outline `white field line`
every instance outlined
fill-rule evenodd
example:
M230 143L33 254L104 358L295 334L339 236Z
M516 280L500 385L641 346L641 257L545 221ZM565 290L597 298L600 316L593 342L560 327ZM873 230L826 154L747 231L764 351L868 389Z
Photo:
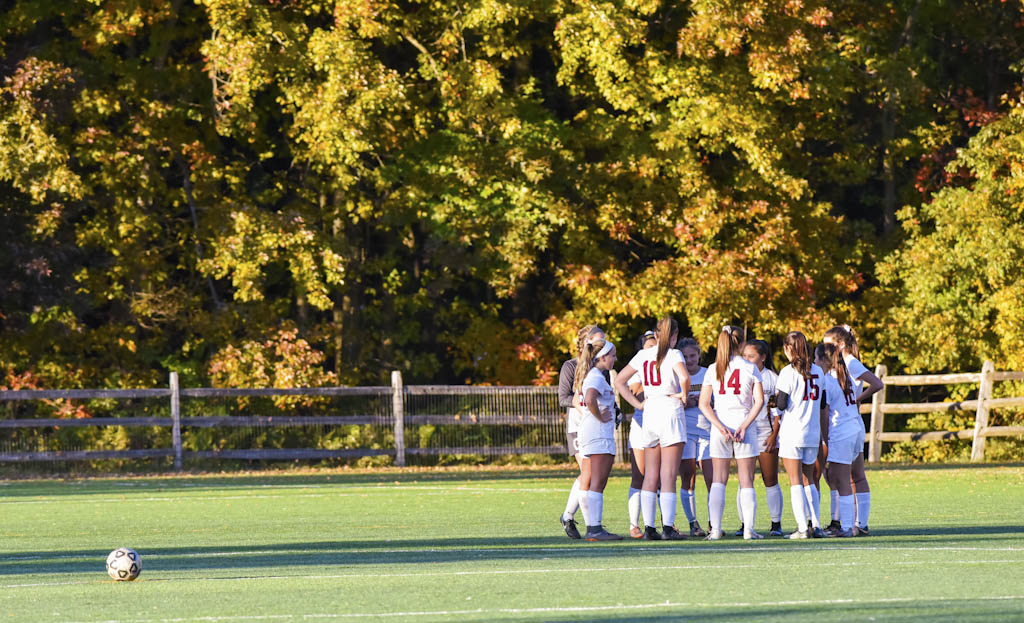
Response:
M801 549L802 545L780 546L766 546L754 544L747 549L679 545L658 547L630 547L616 550L616 554L625 555L634 553L655 554L706 553L791 552L814 554L827 551L856 552L860 551L917 552L947 551L954 552L1024 552L1024 547L1001 547L913 546L907 547L898 545L886 546L823 546ZM468 553L462 545L449 548L364 548L312 549L299 546L286 549L252 550L212 552L185 552L178 554L145 554L146 560L155 559L244 557L258 555L277 555L300 554L308 555L327 554L347 555L354 554L425 554ZM537 547L472 548L469 553L505 553L514 555L525 553L571 554L576 558L592 555L607 556L609 550L600 546L592 547L585 546L580 548L566 547L557 548ZM99 551L95 554L39 556L0 556L0 564L6 563L39 560L91 560L103 553Z
M564 568L552 569L504 569L480 571L448 571L405 573L366 573L278 575L256 576L158 578L144 580L152 582L244 582L279 580L378 579L435 577L457 577L560 574L565 572ZM704 564L659 566L658 571L718 570L792 568L792 563L728 564L712 565ZM0 588L8 589L110 583L109 579L90 581L46 582L0 585ZM878 566L873 562L818 562L814 563L800 563L802 568L845 568L861 566ZM995 565L1000 564L1019 565L1021 560L977 560L967 561L957 560L953 561L943 561L942 565ZM620 573L650 572L651 566L588 568L587 572ZM890 566L911 566L934 565L936 561L900 561L886 563Z
M0 505L67 503L69 499L78 498L75 502L96 504L113 503L171 501L177 502L192 501L211 501L252 499L351 497L365 496L372 493L392 494L396 491L421 491L428 495L446 495L457 493L483 494L488 493L514 493L518 494L551 493L567 493L569 488L557 489L484 488L464 487L434 487L393 485L360 487L329 486L301 487L305 489L322 489L335 488L338 492L322 493L287 493L275 494L261 493L226 495L194 495L187 493L176 496L152 496L140 497L127 494L123 496L95 498L83 492L71 492L66 495L0 499Z
M898 603L913 603L925 601L929 603L976 603L990 601L1015 601L1024 600L1024 596L993 596L956 599L927 599L906 597L901 598L813 600L757 602L676 602L670 601L640 604L620 604L597 606L583 606L519 608L484 608L464 610L410 611L370 613L313 613L301 614L295 613L272 615L237 615L182 617L113 619L86 621L69 621L64 623L206 623L258 621L292 621L362 619L374 619L396 617L455 617L467 615L534 614L608 612L670 608L764 608L813 605L856 605L860 607Z

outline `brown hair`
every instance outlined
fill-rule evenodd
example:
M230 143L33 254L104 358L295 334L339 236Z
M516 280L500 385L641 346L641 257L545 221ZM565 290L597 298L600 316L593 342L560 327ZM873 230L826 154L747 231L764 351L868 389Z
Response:
M657 344L657 365L660 366L669 348L668 342L673 334L678 334L678 324L676 320L669 316L665 316L658 322L656 330Z
M859 359L860 355L856 337L852 329L846 324L841 326L835 326L824 333L825 337L832 337L842 348L842 350Z
M743 328L731 325L727 325L723 327L718 339L716 358L716 372L719 379L723 378L732 357L741 351L741 346L745 341L745 332Z
M826 343L821 343L816 347L815 352L817 358L826 360L830 363L831 369L836 371L836 375L844 394L849 395L853 393L850 375L840 348L832 344Z
M795 331L787 334L783 341L784 346L788 346L792 348L793 354L792 363L799 373L805 378L810 377L810 368L812 363L810 350L806 338L802 332Z

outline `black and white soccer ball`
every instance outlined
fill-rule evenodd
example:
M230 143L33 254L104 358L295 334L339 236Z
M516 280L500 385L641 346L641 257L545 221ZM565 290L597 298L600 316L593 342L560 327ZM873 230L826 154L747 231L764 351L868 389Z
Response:
M108 556L106 562L106 569L111 578L117 581L133 581L141 574L141 558L137 552L130 548L123 547L114 550Z

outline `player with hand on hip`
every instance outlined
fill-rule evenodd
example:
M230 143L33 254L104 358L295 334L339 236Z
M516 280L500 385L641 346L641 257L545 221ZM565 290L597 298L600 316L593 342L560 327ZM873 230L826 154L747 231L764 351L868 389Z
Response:
M680 502L690 526L689 536L694 537L703 537L708 536L697 520L695 494L696 472L699 465L705 481L707 492L711 488L713 480L713 471L710 453L710 424L699 410L699 398L703 381L707 368L700 365L700 349L697 341L692 338L684 338L677 343L691 380L690 390L687 395L684 407L686 419L687 441L684 447L680 469Z
M615 379L615 386L620 395L636 408L644 410L644 479L641 494L641 510L645 525L644 540L678 540L686 537L675 529L676 501L675 484L686 439L686 424L681 397L685 397L690 385L690 378L679 351L673 348L678 338L678 325L674 319L667 316L658 322L656 334L657 344L636 354ZM626 388L626 382L636 371L641 373L645 399L642 403ZM661 534L653 527L656 505L660 505L663 527Z
M838 529L830 527L826 532L829 536L854 537L854 500L851 477L851 466L858 454L862 454L863 436L859 422L861 418L858 409L857 388L845 365L840 351L835 345L822 343L815 348L815 362L825 371L824 384L828 415L828 460L826 474L830 488L838 494Z

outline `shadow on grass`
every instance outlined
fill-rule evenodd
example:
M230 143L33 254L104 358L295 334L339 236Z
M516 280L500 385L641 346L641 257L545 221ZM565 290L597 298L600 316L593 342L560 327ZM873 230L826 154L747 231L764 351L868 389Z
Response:
M735 539L711 543L699 540L670 543L627 540L615 543L594 544L569 540L561 536L504 538L412 539L302 542L239 546L192 546L139 549L145 569L165 571L207 571L272 568L339 567L334 573L344 575L348 567L353 574L363 571L368 566L481 563L496 561L536 562L548 560L571 561L582 569L589 564L606 564L618 560L627 565L642 565L659 555L699 554L703 556L727 554L735 558L763 554L769 547L775 552L787 550L799 552L828 551L833 555L840 549L900 547L918 541L936 544L935 536L967 537L962 543L974 544L989 539L1005 542L1007 535L1024 535L1024 526L967 526L956 529L911 528L884 530L884 537L898 537L897 543L884 538L811 540L794 543L781 539L770 539L754 544ZM69 574L102 571L107 551L84 550L8 552L0 556L0 576L35 574Z

